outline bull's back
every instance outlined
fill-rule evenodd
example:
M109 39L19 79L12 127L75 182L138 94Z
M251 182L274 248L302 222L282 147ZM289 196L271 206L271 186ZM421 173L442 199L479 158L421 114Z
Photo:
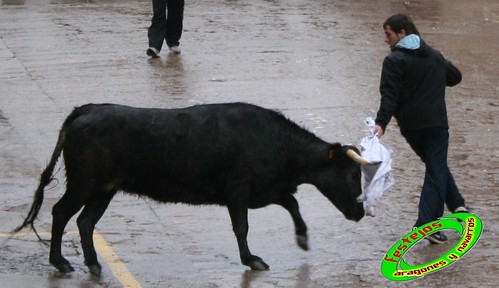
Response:
M196 158L205 154L219 156L216 152L222 147L225 152L230 153L232 149L245 150L249 147L263 145L282 145L286 140L280 141L279 134L287 128L277 121L285 118L276 112L253 105L241 103L229 103L227 104L215 104L201 105L178 109L137 108L112 104L89 104L76 109L85 110L72 123L68 129L68 135L79 139L84 138L88 140L81 143L83 148L88 145L99 145L128 153L135 151L147 154L157 152L169 158L183 151L189 152L183 157Z
M89 176L106 183L119 183L120 189L136 192L151 191L155 198L163 198L180 202L194 202L183 196L202 202L217 201L217 193L225 187L228 179L257 171L264 173L270 163L275 170L280 164L276 156L280 147L288 143L281 143L276 133L281 133L286 122L280 123L285 118L276 112L247 104L246 103L200 105L181 109L166 109L138 108L109 104L93 104L80 107L80 116L75 119L68 128L64 152L68 176L94 173ZM167 195L159 195L165 191L169 191ZM208 199L200 199L199 195L203 195Z

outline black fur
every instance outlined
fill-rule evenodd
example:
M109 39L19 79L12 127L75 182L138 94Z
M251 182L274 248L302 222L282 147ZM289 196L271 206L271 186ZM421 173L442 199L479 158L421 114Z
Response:
M59 157L63 153L67 182L66 193L54 206L50 258L50 262L61 271L65 272L74 270L61 253L62 234L69 219L83 207L82 211L77 220L85 261L92 273L99 274L101 269L93 246L92 235L93 229L117 191L147 196L162 202L179 202L197 205L212 204L227 206L238 243L242 263L254 269L267 269L268 265L260 258L250 253L246 239L248 231L247 210L277 204L288 210L294 221L298 245L307 250L307 228L300 214L298 204L293 195L300 184L306 183L314 185L349 219L359 221L364 215L363 205L355 199L361 194L360 166L345 155L347 150L355 147L327 143L275 111L244 103L201 105L180 109L160 109L138 108L109 104L89 104L75 109L64 122L50 162L42 173L39 185L35 193L33 204L24 222L16 231L28 226L32 227L43 201L44 188L51 182L53 171Z

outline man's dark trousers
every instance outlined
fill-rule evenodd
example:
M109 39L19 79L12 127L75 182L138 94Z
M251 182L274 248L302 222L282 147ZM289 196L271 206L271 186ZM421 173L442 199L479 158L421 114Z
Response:
M168 46L170 47L179 45L179 41L181 37L183 28L183 20L184 0L152 0L153 10L153 16L151 21L151 25L148 30L149 47L153 47L160 51L165 40Z
M449 137L448 128L429 128L425 129L408 131L402 131L402 134L408 143L425 164L426 170L419 206L418 219L415 224L415 228L427 223L436 220L443 215L444 207L444 203L447 204L448 209L452 211L460 206L464 206L464 200L459 192L452 175L447 164L447 158Z

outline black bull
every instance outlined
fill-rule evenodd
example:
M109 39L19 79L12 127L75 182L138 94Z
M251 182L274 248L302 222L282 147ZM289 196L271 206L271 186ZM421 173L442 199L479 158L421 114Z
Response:
M119 191L147 196L161 202L185 203L197 205L208 204L227 206L243 264L257 270L268 269L268 265L259 257L251 254L247 242L248 225L247 216L248 208L254 209L273 204L281 205L289 212L294 222L297 242L301 248L308 250L307 228L300 214L297 201L293 195L299 185L305 183L312 184L340 210L347 219L358 221L364 216L363 204L356 200L361 193L361 173L357 148L327 143L308 131L300 127L277 112L249 104L231 103L202 105L181 109L158 109L138 108L109 104L91 104L75 108L63 124L51 160L41 175L40 183L35 193L32 207L23 224L14 231L33 225L42 204L44 189L51 181L55 165L63 151L67 182L65 195L54 205L49 262L62 272L73 271L72 265L61 255L61 244L63 232L68 221L83 207L82 211L77 220L85 262L93 274L100 274L101 268L96 255L92 238L94 227L105 211L114 195Z

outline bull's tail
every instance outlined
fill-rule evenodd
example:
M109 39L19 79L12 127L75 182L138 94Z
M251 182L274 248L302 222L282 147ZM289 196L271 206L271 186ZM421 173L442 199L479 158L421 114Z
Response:
M31 227L37 236L40 241L44 242L39 235L34 227L34 222L37 217L42 205L44 197L44 190L47 185L54 180L53 175L54 170L58 160L62 152L68 126L79 116L81 115L84 109L76 108L66 119L60 131L56 145L49 163L44 170L41 175L39 184L37 189L34 194L34 199L31 207L22 225L13 230L13 233L16 233L28 226L32 226Z

